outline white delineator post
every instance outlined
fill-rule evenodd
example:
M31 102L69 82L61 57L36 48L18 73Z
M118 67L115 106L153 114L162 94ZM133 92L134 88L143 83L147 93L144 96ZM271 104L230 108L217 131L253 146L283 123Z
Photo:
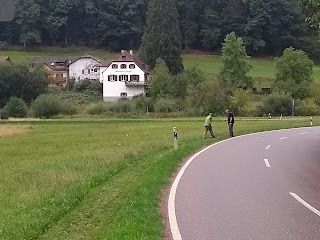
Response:
M177 128L175 127L173 128L173 132L174 140L173 138L174 144L174 149L177 150L178 150L178 135Z
M314 118L310 117L310 126L313 126L313 119Z

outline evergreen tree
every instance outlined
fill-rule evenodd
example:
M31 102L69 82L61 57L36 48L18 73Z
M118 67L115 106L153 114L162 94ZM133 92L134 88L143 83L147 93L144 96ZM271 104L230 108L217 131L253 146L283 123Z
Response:
M142 40L141 50L140 54L142 59L143 60L152 67L155 67L156 59L160 58L165 61L169 69L170 73L175 74L183 71L183 67L181 55L181 38L178 19L178 15L176 7L174 0L150 0L148 7L148 13L146 22L145 31Z
M233 32L226 36L225 41L223 44L222 53L222 60L223 66L219 74L219 78L222 82L222 83L229 91L238 88L249 88L253 87L253 81L251 77L247 76L248 73L252 66L249 63L249 56L247 55L245 46L243 41L241 37L237 37L235 33Z

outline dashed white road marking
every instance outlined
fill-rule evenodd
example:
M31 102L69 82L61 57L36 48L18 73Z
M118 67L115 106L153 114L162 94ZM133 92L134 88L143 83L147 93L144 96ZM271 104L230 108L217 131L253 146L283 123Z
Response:
M269 145L264 149L268 150L271 146L272 145Z
M280 140L284 140L288 138L289 137L284 137L280 138Z
M313 212L320 217L320 211L313 207L297 195L297 194L289 192L291 193L289 194L293 197L303 205Z
M264 159L265 165L269 168L271 168L271 166L268 159Z
M263 132L254 133L237 136L236 137L231 139L227 139L217 143L211 145L197 153L189 159L181 169L175 179L173 185L172 183L171 189L169 194L168 205L168 211L170 228L173 240L182 240L182 238L178 225L176 213L175 203L175 199L179 183L186 170L193 160L195 160L199 155L212 147L222 143L241 138L249 136L253 136L268 133L284 131L290 131L294 129L300 129L298 128L294 128L290 129L285 129L275 130ZM270 145L265 149L268 149L272 146Z
M300 135L310 134L308 133L310 132L304 132L300 133Z

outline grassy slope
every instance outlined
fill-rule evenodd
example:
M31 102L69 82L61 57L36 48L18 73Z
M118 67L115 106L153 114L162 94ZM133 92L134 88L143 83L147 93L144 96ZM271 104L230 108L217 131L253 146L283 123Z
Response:
M197 149L213 141L201 139L202 119L168 119L164 120L116 120L60 121L27 123L33 127L32 132L19 136L0 138L1 165L0 172L0 239L131 239L161 239L162 230L161 221L157 211L159 192L182 159ZM285 121L271 120L245 120L237 122L236 129L237 134L264 130L308 125L308 120L291 120ZM172 150L171 130L173 126L178 126L182 148L176 152ZM227 136L225 122L216 118L215 129L220 140Z

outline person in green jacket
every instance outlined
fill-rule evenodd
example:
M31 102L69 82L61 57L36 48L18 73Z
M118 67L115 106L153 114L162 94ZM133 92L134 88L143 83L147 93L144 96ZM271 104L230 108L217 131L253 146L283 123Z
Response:
M203 138L205 139L207 136L208 130L211 135L213 139L214 138L216 137L213 132L212 127L212 113L211 113L206 117L204 125L204 131Z

